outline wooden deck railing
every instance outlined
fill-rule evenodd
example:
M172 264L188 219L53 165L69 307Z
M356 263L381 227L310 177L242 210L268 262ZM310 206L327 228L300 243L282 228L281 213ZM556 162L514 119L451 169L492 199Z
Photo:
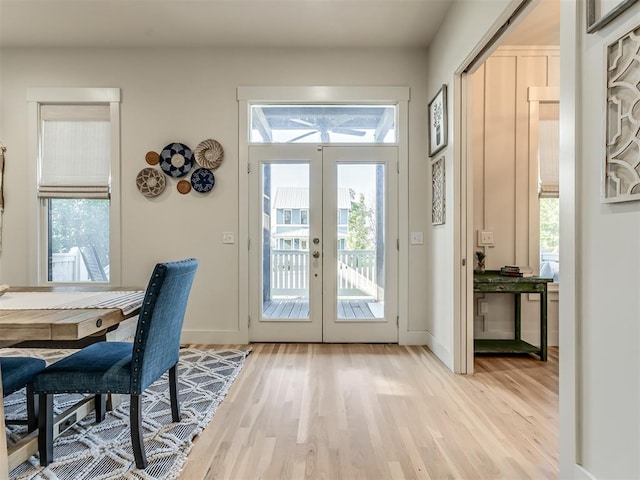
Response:
M91 280L87 267L80 251L80 247L73 247L66 253L53 253L51 263L52 281L57 282L87 282ZM108 266L103 269L108 279Z
M375 251L369 250L339 250L338 255L338 295L356 295L367 296L377 299L380 288L377 284ZM271 292L272 296L282 295L287 296L292 296L308 294L309 266L309 252L292 250L271 250Z

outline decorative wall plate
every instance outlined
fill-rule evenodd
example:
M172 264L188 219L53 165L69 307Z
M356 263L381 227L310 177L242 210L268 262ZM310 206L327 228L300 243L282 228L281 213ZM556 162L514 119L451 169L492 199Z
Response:
M175 143L165 146L160 155L160 166L166 174L177 178L182 177L188 173L193 164L193 154L189 147L181 143Z
M136 178L136 184L139 191L146 197L153 197L157 196L164 191L166 184L165 175L157 169L149 167L146 167L139 172Z
M192 173L191 180L191 184L195 191L203 193L208 192L212 189L215 184L215 178L213 173L211 170L204 168L198 168Z
M190 182L186 180L180 180L177 184L177 188L178 192L182 194L186 194L190 192L192 187L191 186Z
M220 143L212 139L208 139L201 142L196 148L194 152L196 162L204 168L215 169L219 167L224 157L224 150Z
M146 162L150 165L156 165L158 164L160 159L158 153L154 151L150 151L146 153L145 158Z

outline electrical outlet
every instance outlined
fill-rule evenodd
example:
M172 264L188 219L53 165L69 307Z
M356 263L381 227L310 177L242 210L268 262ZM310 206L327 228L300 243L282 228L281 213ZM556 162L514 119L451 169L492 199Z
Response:
M234 237L234 233L232 232L223 232L223 236L222 243L225 244L231 244L235 243Z
M479 246L492 246L494 243L493 231L486 231L478 230L478 237L477 242Z
M478 305L479 308L478 309L480 315L487 315L489 311L488 301L480 301Z

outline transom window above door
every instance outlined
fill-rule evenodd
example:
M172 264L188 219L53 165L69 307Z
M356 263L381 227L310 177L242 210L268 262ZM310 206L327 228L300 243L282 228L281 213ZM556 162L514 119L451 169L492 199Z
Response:
M397 143L396 105L330 105L252 104L250 111L250 143L321 143L325 144L346 143Z

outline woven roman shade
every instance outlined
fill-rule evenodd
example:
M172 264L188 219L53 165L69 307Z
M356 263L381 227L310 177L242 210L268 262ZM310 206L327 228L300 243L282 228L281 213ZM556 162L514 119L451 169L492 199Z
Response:
M110 109L108 105L40 105L41 135L38 192L38 196L48 198L97 198L108 199L110 191L111 159Z

